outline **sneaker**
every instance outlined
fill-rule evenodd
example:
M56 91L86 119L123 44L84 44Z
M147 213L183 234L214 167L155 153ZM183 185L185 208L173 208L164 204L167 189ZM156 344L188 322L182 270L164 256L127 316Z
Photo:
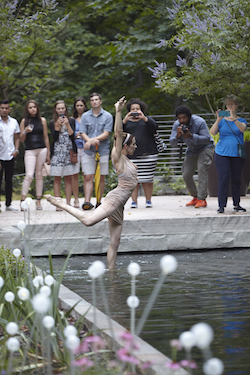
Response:
M149 208L153 207L152 206L152 202L150 201L146 201L146 206L144 207Z
M233 210L237 212L239 211L243 212L247 212L245 211L247 210L239 205L238 206L234 206Z
M206 200L197 200L197 203L195 204L195 208L206 207L207 207L207 203Z
M131 208L137 208L137 203L136 202L132 202L131 205L130 209Z
M198 200L197 197L194 197L191 201L186 204L186 206L195 206Z
M6 205L6 211L18 212L19 210L15 208L11 205L7 207Z
M82 209L85 210L90 210L95 206L89 202L84 202L82 206Z
M219 213L224 213L224 207L218 207L220 208L216 211Z

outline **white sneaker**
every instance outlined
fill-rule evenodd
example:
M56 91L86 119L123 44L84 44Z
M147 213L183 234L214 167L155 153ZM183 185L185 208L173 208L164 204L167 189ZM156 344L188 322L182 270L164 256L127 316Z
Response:
M136 202L132 202L131 205L130 209L131 208L137 208L137 203Z
M15 208L11 205L7 207L6 206L6 211L18 212L19 210Z
M146 205L145 206L146 208L150 208L153 207L152 204L152 202L150 201L146 201Z

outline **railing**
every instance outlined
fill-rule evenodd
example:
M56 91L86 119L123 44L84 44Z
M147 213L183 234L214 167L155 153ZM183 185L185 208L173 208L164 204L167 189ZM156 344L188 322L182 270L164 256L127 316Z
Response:
M158 125L158 132L165 143L166 143L167 147L166 151L159 153L159 158L156 170L156 176L160 176L161 172L160 171L162 167L167 166L171 167L173 174L177 176L181 176L182 172L181 170L184 157L185 156L186 147L184 143L183 146L182 157L180 157L180 145L176 148L172 148L169 142L169 140L173 125L176 119L175 115L150 115L154 118ZM196 114L202 117L206 122L209 128L211 127L215 120L215 116L211 113ZM247 121L249 125L250 122L250 112L246 112L240 116L244 117Z

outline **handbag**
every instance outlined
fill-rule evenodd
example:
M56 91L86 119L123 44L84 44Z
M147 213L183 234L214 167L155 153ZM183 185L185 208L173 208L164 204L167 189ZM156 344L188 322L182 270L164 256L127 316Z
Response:
M49 165L46 161L43 165L42 170L42 176L45 177L50 176L50 163Z
M228 120L225 120L228 125L230 128L232 132L236 138L238 142L237 148L238 146L238 151L239 157L245 159L247 158L247 154L245 146L240 143L237 136L235 134L232 129L230 125L227 121Z
M78 160L77 157L77 153L73 151L75 150L71 149L70 152L70 158L71 164L76 164Z
M157 149L158 152L162 152L166 150L167 149L167 145L164 142L157 131L156 133L155 131L154 135L154 139Z

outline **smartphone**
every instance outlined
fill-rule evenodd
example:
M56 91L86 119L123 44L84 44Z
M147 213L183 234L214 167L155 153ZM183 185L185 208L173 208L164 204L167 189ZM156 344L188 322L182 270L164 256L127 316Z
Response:
M63 113L59 114L59 116L60 117L64 118L66 116L64 115L66 114Z
M131 112L131 116L134 117L138 117L139 115L139 113L137 112Z
M218 115L219 113L219 117L226 117L230 116L230 112L228 111L219 111Z

